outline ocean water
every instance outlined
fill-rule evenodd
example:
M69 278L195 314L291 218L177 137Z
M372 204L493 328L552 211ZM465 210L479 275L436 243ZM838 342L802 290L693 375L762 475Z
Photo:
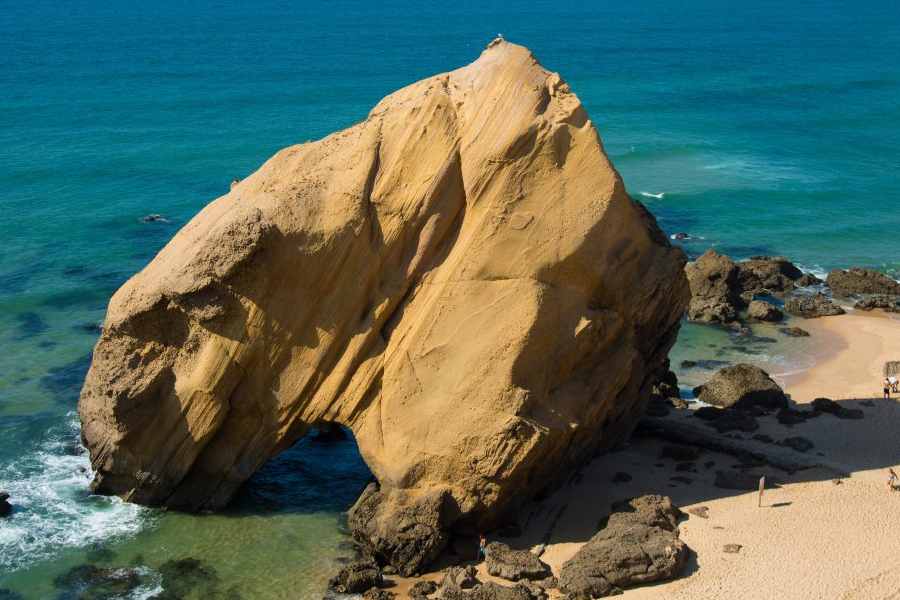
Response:
M811 270L862 264L900 272L900 25L900 9L889 1L725 3L709 0L570 3L461 0L450 4L344 1L332 2L77 2L0 3L0 391L0 488L11 492L17 510L0 527L0 597L76 598L86 590L92 573L108 576L92 597L151 597L164 591L188 598L318 598L334 561L349 555L339 517L370 478L350 439L327 444L304 440L253 478L229 512L191 517L146 509L88 494L88 461L79 445L75 404L106 303L117 286L142 267L193 214L283 146L316 138L360 120L381 97L404 84L470 62L497 32L532 49L546 67L560 72L584 102L631 193L649 206L667 232L692 234L684 248L693 256L712 246L730 255L785 254ZM811 361L808 345L763 329L745 344L714 328L684 327L673 360L751 360L781 374L804 368ZM702 380L709 371L697 367L680 372L686 388ZM161 213L165 222L143 223L142 215Z

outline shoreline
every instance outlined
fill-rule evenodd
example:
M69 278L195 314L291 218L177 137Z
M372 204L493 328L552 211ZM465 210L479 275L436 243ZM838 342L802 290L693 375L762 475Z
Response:
M626 590L623 597L648 600L652 598L724 600L734 598L758 598L867 600L888 597L900 587L900 569L892 558L900 553L900 537L896 520L900 496L886 491L886 468L900 468L900 444L895 433L900 427L900 397L895 393L889 402L881 399L880 374L884 360L900 359L900 319L878 312L851 311L843 315L794 322L810 332L816 359L812 366L784 379L784 389L797 404L807 404L817 397L830 397L848 408L863 408L863 420L843 420L827 414L790 428L777 422L774 416L760 418L759 432L777 440L800 435L815 444L807 455L850 474L836 485L832 469L810 469L790 475L765 466L760 472L779 485L765 492L762 508L757 507L757 493L716 488L714 474L737 466L736 458L704 450L689 473L677 468L674 461L659 456L665 442L652 438L635 438L622 450L592 461L546 500L528 505L520 514L524 532L516 538L490 538L524 550L546 542L542 558L558 577L560 568L591 537L613 501L649 493L667 494L684 511L704 505L710 511L708 520L691 515L681 523L681 538L693 552L683 575L679 579ZM419 579L440 580L441 573L433 572L416 579L393 578L400 597ZM480 580L512 584L487 575L483 562L476 566ZM627 472L633 478L627 483L612 483L617 472ZM724 544L741 544L739 554L723 553ZM851 560L836 558L836 549ZM563 597L554 589L549 598Z

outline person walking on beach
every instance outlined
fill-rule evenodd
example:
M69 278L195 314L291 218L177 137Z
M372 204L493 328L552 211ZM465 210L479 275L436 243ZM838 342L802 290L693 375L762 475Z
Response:
M890 383L888 378L886 377L884 380L883 387L883 391L885 401L890 399Z
M486 556L485 552L487 542L486 537L483 533L479 535L479 541L478 560L480 561L485 560Z
M888 485L890 491L897 491L900 486L898 483L898 477L895 471L891 468L888 468L889 472Z

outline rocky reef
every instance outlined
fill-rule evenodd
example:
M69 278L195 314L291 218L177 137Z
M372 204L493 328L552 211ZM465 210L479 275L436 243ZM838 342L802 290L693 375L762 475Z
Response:
M581 103L558 74L545 70L527 49L496 39L472 65L415 83L386 97L357 125L314 142L286 148L201 211L112 298L79 403L83 437L95 471L93 489L135 502L189 510L220 509L261 465L299 440L311 426L335 422L349 427L376 479L350 513L351 530L377 560L406 574L418 571L445 546L453 530L472 531L497 525L505 513L566 474L569 468L626 439L645 409L652 386L662 374L689 297L682 250L671 247L646 209L629 197Z

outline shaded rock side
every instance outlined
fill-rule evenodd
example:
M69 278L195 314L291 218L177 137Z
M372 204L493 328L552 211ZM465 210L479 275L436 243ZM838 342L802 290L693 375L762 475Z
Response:
M688 558L688 548L679 538L677 523L682 514L667 497L648 495L614 506L606 526L596 534L560 569L559 588L572 600L585 600L613 595L628 587L673 578L681 572Z
M384 98L361 123L318 141L284 149L193 218L148 265L113 295L79 402L83 438L95 471L93 490L139 503L191 510L221 508L262 464L300 439L310 426L330 421L348 426L379 484L356 533L384 540L370 549L380 558L406 555L409 546L390 520L441 498L438 524L414 529L425 533L412 555L426 557L443 542L431 528L491 528L504 513L591 456L626 439L641 415L677 332L689 296L682 250L671 247L645 207L629 198L582 105L559 75L543 69L526 48L496 40L469 66L416 83Z

